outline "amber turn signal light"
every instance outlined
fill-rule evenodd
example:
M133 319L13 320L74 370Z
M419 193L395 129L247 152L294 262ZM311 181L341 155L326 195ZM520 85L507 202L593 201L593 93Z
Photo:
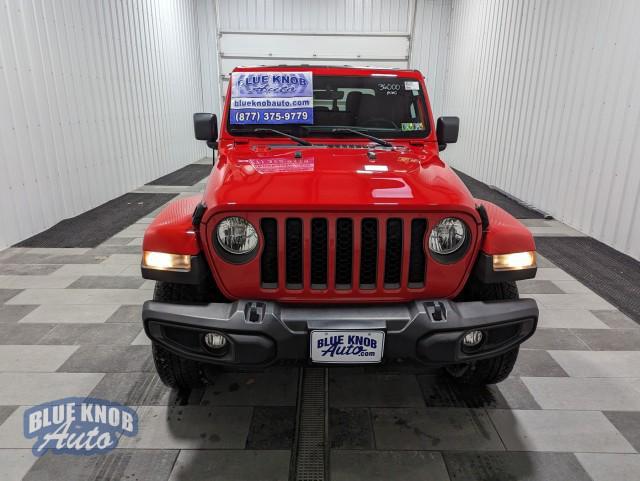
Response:
M159 270L172 271L189 271L191 268L191 256L187 255L174 254L149 251L144 251L143 256L142 266L146 268Z
M496 271L523 270L522 269L536 268L536 251L529 251L523 252L495 255L492 256L493 260L493 270Z

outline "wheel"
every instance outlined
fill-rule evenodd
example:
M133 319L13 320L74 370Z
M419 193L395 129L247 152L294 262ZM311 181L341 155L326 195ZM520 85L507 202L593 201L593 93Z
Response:
M501 355L491 358L481 360L471 363L454 365L445 368L447 374L460 384L479 386L498 383L506 379L511 372L516 362L520 346L516 346L515 348Z
M472 280L467 285L461 297L461 301L481 301L504 300L508 300L519 299L519 295L517 286L515 282L506 282L491 284L485 284L478 281Z
M157 373L161 381L170 388L181 389L196 389L204 386L206 378L201 364L194 361L181 358L168 351L158 344L153 343L152 348L153 358Z
M183 358L172 353L156 343L152 343L152 353L156 370L162 382L169 387L177 389L193 389L203 387L206 382L203 364ZM156 282L153 299L157 301L176 303L188 303L207 302L207 297L203 290L195 286L162 282Z
M157 301L181 304L204 303L211 302L204 288L199 285L189 285L157 281L155 286L153 300Z
M445 367L445 372L457 382L462 384L478 386L501 382L509 376L516 362L519 350L519 345L511 350L498 356L473 362ZM475 281L471 281L462 296L464 301L519 299L519 294L515 282L507 282L492 284L485 284Z

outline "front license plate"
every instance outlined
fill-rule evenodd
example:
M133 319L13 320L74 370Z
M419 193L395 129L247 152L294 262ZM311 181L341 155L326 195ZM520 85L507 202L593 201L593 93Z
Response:
M377 331L357 330L351 331L341 330L335 331L315 330L311 332L310 354L312 362L323 363L379 363L382 359L384 348L384 331Z

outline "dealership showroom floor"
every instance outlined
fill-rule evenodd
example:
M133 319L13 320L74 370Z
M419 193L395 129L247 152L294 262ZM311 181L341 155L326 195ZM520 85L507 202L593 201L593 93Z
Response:
M640 481L640 0L0 0L0 481Z
M505 382L485 388L458 388L434 372L415 366L386 365L372 368L321 368L275 367L263 372L223 373L206 390L183 393L167 389L155 375L149 344L140 323L141 304L152 297L153 283L140 278L140 238L157 209L93 248L49 248L15 247L0 252L0 434L0 479L51 480L100 480L105 479L150 480L289 480L290 466L299 466L307 448L300 443L309 428L297 410L311 398L325 407L316 421L329 427L320 440L329 451L328 466L331 480L424 480L467 480L614 481L638 479L640 464L640 325L542 255L536 280L519 282L520 295L538 300L541 314L537 333L523 345L515 370ZM139 416L139 433L133 438L122 438L115 452L99 456L31 455L32 441L22 435L23 414L26 407L68 396L84 396L115 401L134 407ZM576 238L582 235L555 220L523 219L539 241L544 238ZM203 188L203 182L192 185L145 185L135 193L191 195ZM310 378L312 391L300 385L300 375Z

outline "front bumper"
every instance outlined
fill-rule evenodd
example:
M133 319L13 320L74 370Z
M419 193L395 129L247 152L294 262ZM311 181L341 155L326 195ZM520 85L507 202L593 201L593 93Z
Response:
M250 301L189 305L150 301L144 303L142 316L146 333L150 339L182 357L213 364L242 367L263 367L282 361L305 361L309 359L309 333L314 330L385 330L384 359L410 359L432 365L455 364L498 355L511 349L532 335L537 325L538 310L535 300L529 299L483 302L455 302L448 300L416 301L402 304L315 306L287 305L274 302ZM229 341L227 350L215 355L205 347L203 340L205 333L215 331L225 334ZM483 329L485 341L473 351L462 347L462 337L469 329Z

